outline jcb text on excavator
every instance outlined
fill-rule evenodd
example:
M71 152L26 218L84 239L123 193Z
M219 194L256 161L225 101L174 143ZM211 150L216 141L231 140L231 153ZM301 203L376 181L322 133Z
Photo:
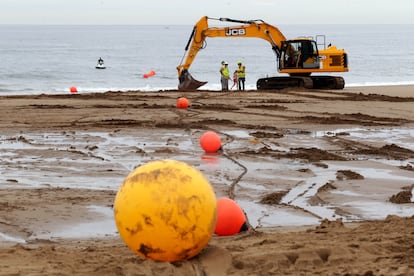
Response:
M198 21L194 27L185 49L185 53L180 65L177 66L179 82L178 89L182 91L194 90L207 83L194 79L188 71L198 52L203 48L206 37L244 38L255 37L263 39L269 42L275 54L279 73L287 73L289 76L270 77L258 79L256 85L258 90L273 89L282 89L290 87L297 87L325 89L343 89L345 84L344 80L341 76L319 75L310 75L314 73L348 72L348 64L347 53L342 49L338 49L334 46L330 45L323 49L318 49L318 45L316 41L310 38L299 38L287 40L278 28L267 23L262 20L238 20L226 18L221 18L217 19L204 16ZM239 23L243 25L224 27L209 27L208 20L217 20L225 22Z

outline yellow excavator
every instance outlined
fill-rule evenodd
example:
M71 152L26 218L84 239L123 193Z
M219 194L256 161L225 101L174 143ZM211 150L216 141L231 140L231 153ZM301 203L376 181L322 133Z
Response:
M340 76L322 75L310 75L315 73L348 72L348 62L346 50L336 48L336 46L329 45L323 49L318 49L318 43L311 38L306 37L287 40L278 28L267 23L262 20L238 20L226 18L212 18L204 16L195 25L185 48L185 53L179 66L177 66L179 82L178 89L181 91L187 91L194 90L207 83L199 81L193 78L189 71L191 65L199 51L204 48L205 41L207 37L239 38L249 38L254 37L263 39L269 42L275 54L279 73L286 73L290 76L283 76L260 78L256 84L258 90L265 90L282 89L292 87L301 87L311 89L343 89L345 85L344 79ZM209 27L208 20L215 20L242 24L226 27Z

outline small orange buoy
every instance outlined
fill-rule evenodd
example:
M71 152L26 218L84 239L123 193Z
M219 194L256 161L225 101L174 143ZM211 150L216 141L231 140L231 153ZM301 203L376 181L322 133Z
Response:
M78 91L76 87L75 86L71 86L73 87L70 87L70 92L73 93L77 93Z
M234 201L229 198L219 198L217 201L217 221L215 229L215 234L222 236L228 236L236 234L241 232L243 226L246 222L246 217L241 207Z
M221 147L221 140L217 133L216 133L212 131L207 131L201 136L200 140L200 144L203 149L206 153L214 153L218 151Z
M143 74L143 77L146 78L150 77L155 75L157 73L153 70L152 70L148 73Z
M185 109L189 107L190 104L188 99L184 97L180 97L180 99L179 97L176 104L177 108L181 109Z

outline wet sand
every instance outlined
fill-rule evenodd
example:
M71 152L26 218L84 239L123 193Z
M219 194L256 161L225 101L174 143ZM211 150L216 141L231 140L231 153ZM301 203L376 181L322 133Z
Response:
M313 275L409 275L414 273L414 206L412 193L414 185L414 138L412 131L414 124L414 86L390 86L386 87L353 87L340 91L269 91L223 92L209 91L180 93L176 91L144 92L113 92L92 94L17 96L0 97L0 163L0 274L9 275ZM142 260L129 250L118 236L110 217L115 194L122 181L133 168L149 160L167 158L185 161L201 170L211 182L217 195L232 197L243 206L256 231L229 237L213 237L208 246L194 259L174 264ZM218 155L205 155L198 144L198 139L205 130L217 131L223 139L223 152ZM188 110L180 110L174 106L179 96L186 96L192 104Z

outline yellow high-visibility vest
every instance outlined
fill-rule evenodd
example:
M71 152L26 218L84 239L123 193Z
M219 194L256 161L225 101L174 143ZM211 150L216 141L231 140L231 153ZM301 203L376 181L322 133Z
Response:
M222 68L221 73L222 71L222 73L225 77L229 78L230 75L228 67L227 67L223 65Z
M241 65L239 65L237 71L237 77L240 78L245 78L246 74L245 70L245 66Z

